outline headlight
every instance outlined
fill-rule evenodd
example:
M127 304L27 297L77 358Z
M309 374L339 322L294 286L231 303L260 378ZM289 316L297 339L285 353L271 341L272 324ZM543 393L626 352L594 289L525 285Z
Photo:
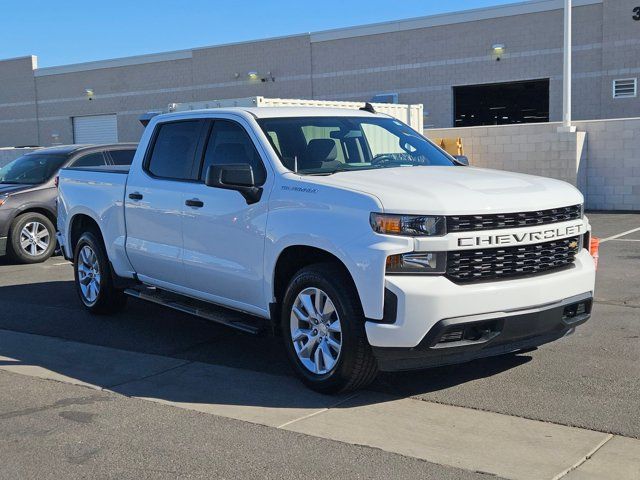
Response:
M7 201L8 197L8 196L4 195L6 196L0 196L0 207L3 206L6 201Z
M447 256L446 252L411 252L387 257L386 266L386 273L391 274L442 274L446 273Z
M370 213L370 222L372 227L375 232L383 234L414 236L442 236L446 234L446 224L445 217L440 216L397 215L393 214Z

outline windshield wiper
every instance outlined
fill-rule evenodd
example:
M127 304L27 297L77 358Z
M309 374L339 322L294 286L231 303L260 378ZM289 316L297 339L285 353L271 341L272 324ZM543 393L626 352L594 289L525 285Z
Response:
M0 181L0 184L11 184L9 185L18 184L18 185L21 183L17 182L5 181Z

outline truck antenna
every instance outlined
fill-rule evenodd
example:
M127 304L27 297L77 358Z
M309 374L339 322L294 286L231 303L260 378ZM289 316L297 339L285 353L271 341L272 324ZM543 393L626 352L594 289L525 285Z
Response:
M377 113L375 109L371 103L367 102L366 102L364 107L361 107L360 110L368 112L373 114Z

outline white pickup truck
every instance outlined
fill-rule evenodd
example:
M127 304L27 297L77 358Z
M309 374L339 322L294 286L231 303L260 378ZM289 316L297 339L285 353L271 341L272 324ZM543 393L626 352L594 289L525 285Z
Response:
M154 116L146 128L130 169L64 169L59 176L58 238L66 257L73 261L78 295L90 312L105 313L120 309L130 295L255 333L269 328L280 332L295 371L308 386L325 393L359 389L374 379L377 371L409 370L463 362L478 358L528 350L567 335L590 317L595 279L595 264L589 252L590 226L583 212L583 197L573 186L551 179L465 166L398 120L366 109L280 108L222 108Z

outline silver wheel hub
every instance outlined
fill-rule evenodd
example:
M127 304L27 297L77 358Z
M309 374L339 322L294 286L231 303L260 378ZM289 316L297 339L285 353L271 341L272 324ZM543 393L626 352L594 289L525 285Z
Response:
M51 236L49 231L44 224L37 221L33 221L26 224L21 231L20 236L20 246L25 253L30 256L40 256L48 249L51 241Z
M100 282L101 278L99 262L96 254L90 246L84 245L81 250L78 259L77 271L80 290L86 302L90 304L95 303L100 292Z
M299 293L293 304L290 315L290 332L295 352L303 366L309 371L315 374L322 375L331 372L337 365L341 351L342 343L341 322L333 302L323 290L316 288L307 288Z

